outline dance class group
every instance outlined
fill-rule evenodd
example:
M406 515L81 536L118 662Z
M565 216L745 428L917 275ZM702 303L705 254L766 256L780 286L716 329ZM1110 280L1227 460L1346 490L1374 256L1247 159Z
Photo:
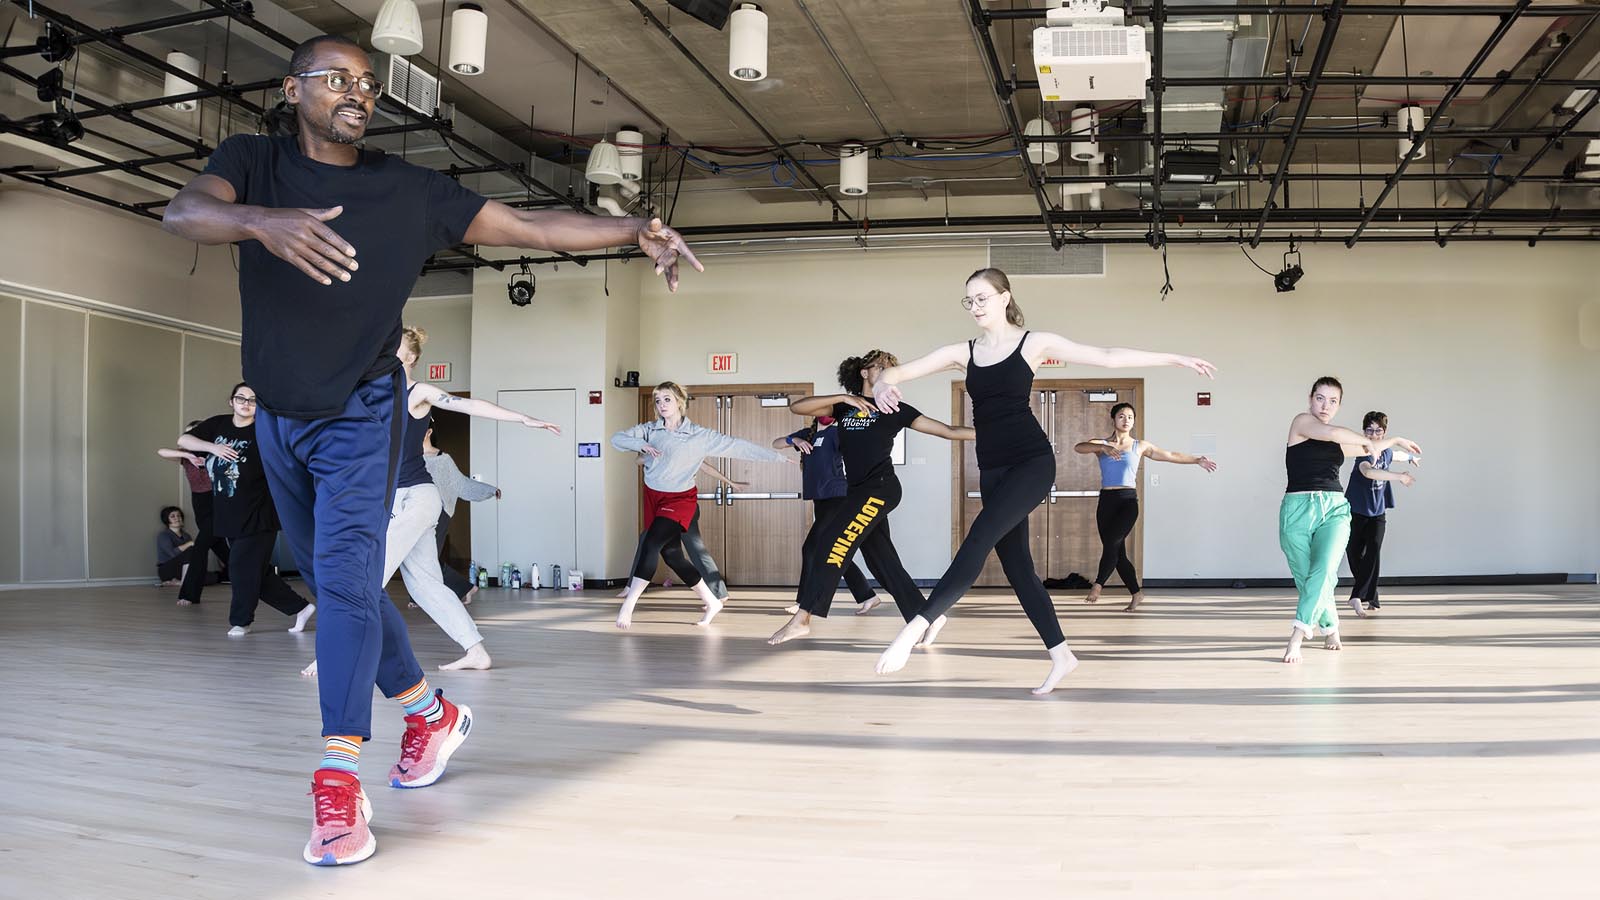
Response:
M297 47L282 89L295 111L297 134L230 136L165 210L165 228L198 244L239 244L243 381L228 394L229 412L195 424L166 455L192 468L201 535L185 544L181 524L163 547L188 554L189 565L179 603L195 601L214 539L229 541L230 635L248 634L258 598L286 614L299 631L313 615L324 750L312 778L313 824L302 858L315 866L357 863L375 852L371 802L359 778L359 757L371 737L372 685L401 705L407 727L387 782L396 789L431 786L472 731L474 713L431 687L384 585L398 570L412 598L465 652L445 669L487 669L492 660L465 606L472 593L439 565L439 541L457 497L484 499L495 494L431 451L427 436L434 411L481 416L557 432L556 426L480 400L456 398L412 377L426 335L402 325L402 311L424 262L434 252L460 243L568 252L636 244L675 292L680 261L704 271L676 231L650 220L514 209L473 193L444 174L359 146L381 88L359 44L325 35ZM1055 333L1026 331L1022 309L1004 272L984 268L967 279L961 301L977 334L905 362L880 349L847 359L838 370L841 393L803 398L790 407L805 426L765 447L699 426L686 418L687 395L675 382L654 389L655 419L613 435L612 446L643 458L647 524L615 625L625 630L660 557L705 606L699 625L710 625L726 601L726 588L697 537L694 478L708 456L805 465L806 496L815 503L815 523L801 547L802 571L792 618L769 638L776 645L802 638L827 614L843 577L865 612L878 600L854 564L858 552L897 607L905 625L876 660L880 675L904 668L915 648L931 644L993 551L1048 654L1051 668L1033 693L1046 695L1077 666L1029 551L1027 518L1052 488L1055 452L1029 406L1034 374L1044 360L1112 368L1176 366L1213 378L1215 366L1196 356L1079 344ZM1343 392L1337 379L1323 377L1288 427L1279 537L1299 598L1283 662L1299 662L1302 639L1321 629L1329 649L1339 648L1336 584L1339 555L1348 552L1358 581L1349 602L1360 616L1377 607L1378 554L1393 481L1412 482L1390 465L1420 456L1416 443L1387 435L1383 414L1369 412L1361 432L1333 424ZM983 505L945 572L926 596L903 568L890 534L890 518L904 496L890 456L896 434L906 428L954 441L974 440ZM1104 435L1075 445L1076 452L1098 455L1104 482L1097 519L1105 551L1087 600L1094 602L1113 571L1120 572L1136 610L1143 598L1124 545L1138 514L1136 472L1141 459L1217 468L1209 458L1167 451L1135 436L1134 410L1121 403L1111 410ZM973 403L971 427L953 427L903 402L903 384L943 372L961 373ZM271 573L272 545L281 530L316 606ZM1347 494L1339 473L1347 457L1359 460Z

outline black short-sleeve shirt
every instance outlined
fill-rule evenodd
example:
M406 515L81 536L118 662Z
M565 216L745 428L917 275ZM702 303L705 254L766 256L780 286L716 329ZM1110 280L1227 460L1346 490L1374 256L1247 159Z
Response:
M271 208L344 208L328 225L356 249L359 268L348 281L324 286L254 241L241 242L242 371L265 409L282 416L309 419L337 414L358 384L397 369L402 310L428 257L459 242L486 201L445 175L374 150L362 150L356 166L329 165L304 157L294 136L237 135L224 140L210 158L204 173L223 178L234 187L238 203Z
M902 403L897 412L888 415L876 410L867 413L847 404L836 404L832 413L836 420L835 429L840 433L839 444L845 467L845 474L852 489L882 478L893 476L892 449L896 435L922 415L914 406Z
M229 461L213 454L204 454L205 467L212 480L214 530L219 537L232 538L279 530L280 527L257 445L255 423L242 427L233 424L232 415L224 414L204 420L187 434L209 443L227 445L239 454L238 461Z

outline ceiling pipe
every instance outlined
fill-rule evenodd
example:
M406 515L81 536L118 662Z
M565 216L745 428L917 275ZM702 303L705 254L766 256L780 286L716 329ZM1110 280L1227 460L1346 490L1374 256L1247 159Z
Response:
M1593 5L1556 5L1528 7L1520 3L1516 5L1479 6L1475 5L1410 5L1378 4L1357 6L1362 14L1373 16L1436 17L1465 16L1507 16L1515 14L1532 18L1560 18L1589 16L1595 12ZM1288 16L1323 15L1332 3L1298 4L1164 4L1163 12L1167 17L1210 18L1244 15ZM984 14L987 21L1034 20L1046 18L1047 8L989 9ZM1140 17L1151 16L1157 5L1132 5L1126 8L1126 15Z
M968 0L968 8L971 14L970 26L984 58L987 72L1015 149L1039 208L1041 221L1049 235L1052 245L1059 248L1063 243L1050 221L1051 205L1046 195L1038 173L1026 154L1023 133L1009 90L1005 87L1003 70L987 24L983 20L983 9L979 0Z
M1559 133L1549 139L1533 154L1516 174L1501 182L1498 193L1494 191L1492 184L1483 195L1483 201L1472 216L1453 225L1444 235L1443 239L1453 238L1460 230L1471 225L1491 207L1493 203L1515 187L1562 139ZM1564 130L1572 129L1600 103L1600 92L1591 94L1589 99L1581 109L1575 111L1565 124Z
M1208 132L1168 132L1163 136L1164 143L1210 143L1233 140L1266 140L1287 138L1287 129L1255 130L1241 128L1230 131ZM1432 137L1438 140L1544 139L1558 133L1559 128L1541 128L1501 131L1482 129L1457 128L1433 132ZM1349 140L1393 142L1397 136L1393 130L1374 128L1365 130L1305 129L1300 136L1302 140ZM1102 118L1102 131L1095 137L1099 143L1149 143L1154 139L1150 133L1111 131ZM1076 138L1070 134L1023 136L1026 144L1069 143ZM1567 137L1600 138L1600 131L1568 132ZM1438 121L1439 117L1430 117L1429 126Z
M1514 10L1503 17L1461 76L1464 80L1474 75L1519 19L1523 12L1529 8L1532 0L1520 0ZM1385 200L1399 182L1399 178L1417 157L1414 153L1408 153L1400 161L1394 175L1386 181L1382 190L1355 231L1346 241L1346 247L1354 247L1363 232ZM1432 115L1420 133L1414 139L1413 146L1426 145L1440 118L1465 87L1459 80L1446 93L1435 107Z
M117 38L196 23L224 16L225 12L215 9L205 9L192 12L178 14L127 25L104 29L96 35L80 34L69 36L67 42L74 47L101 42L112 36ZM30 43L19 46L0 48L0 59L38 55L38 48Z
M629 0L632 4L655 29L667 39L678 52L698 70L762 135L773 149L774 155L786 163L832 206L834 216L849 222L855 221L802 163L795 159L781 146L782 142L756 118L754 114L709 70L693 54L651 10L638 0Z
M1285 138L1268 194L1262 205L1261 215L1249 244L1257 248L1292 160L1295 149L1341 23L1346 0L1333 0L1324 13L1322 31L1291 127Z
M1166 88L1191 87L1293 87L1303 85L1305 76L1276 75L1256 76L1168 76L1163 79ZM1325 74L1319 81L1324 86L1387 87L1396 86L1435 86L1448 87L1460 79L1450 76L1382 76ZM1580 88L1600 88L1600 79L1571 78L1567 79L1540 79L1536 76L1510 76L1504 77L1478 76L1466 80L1466 86L1500 87L1505 86L1560 86ZM1039 90L1038 80L1013 79L1007 84L1015 90Z

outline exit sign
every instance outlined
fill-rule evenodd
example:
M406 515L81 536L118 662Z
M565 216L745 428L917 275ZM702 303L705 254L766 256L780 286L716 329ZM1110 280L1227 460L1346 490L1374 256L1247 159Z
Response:
M737 373L738 369L737 361L738 357L737 353L713 353L708 355L708 372L712 374L730 374Z
M1066 363L1062 360L1053 358L1048 358L1040 361L1040 368L1062 368L1066 367Z
M428 364L428 371L427 380L431 382L447 382L451 380L451 364L447 362L443 363L432 363Z

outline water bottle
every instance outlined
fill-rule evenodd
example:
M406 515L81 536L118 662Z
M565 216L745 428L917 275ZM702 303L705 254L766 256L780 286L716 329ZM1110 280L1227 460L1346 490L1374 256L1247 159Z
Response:
M479 567L477 570L477 584L480 589L488 587L488 571L486 567Z
M514 567L513 566L510 582L511 589L517 590L522 588L522 582L520 570Z
M469 561L469 568L467 576L469 583L476 584L478 581L478 575L479 567L475 560Z
M530 588L536 590L541 587L540 572L538 564L531 561L528 576L528 584Z
M551 564L551 574L552 588L559 590L565 586L562 581L561 568L558 564Z
M506 561L500 568L500 578L499 583L501 587L510 587L512 564Z

